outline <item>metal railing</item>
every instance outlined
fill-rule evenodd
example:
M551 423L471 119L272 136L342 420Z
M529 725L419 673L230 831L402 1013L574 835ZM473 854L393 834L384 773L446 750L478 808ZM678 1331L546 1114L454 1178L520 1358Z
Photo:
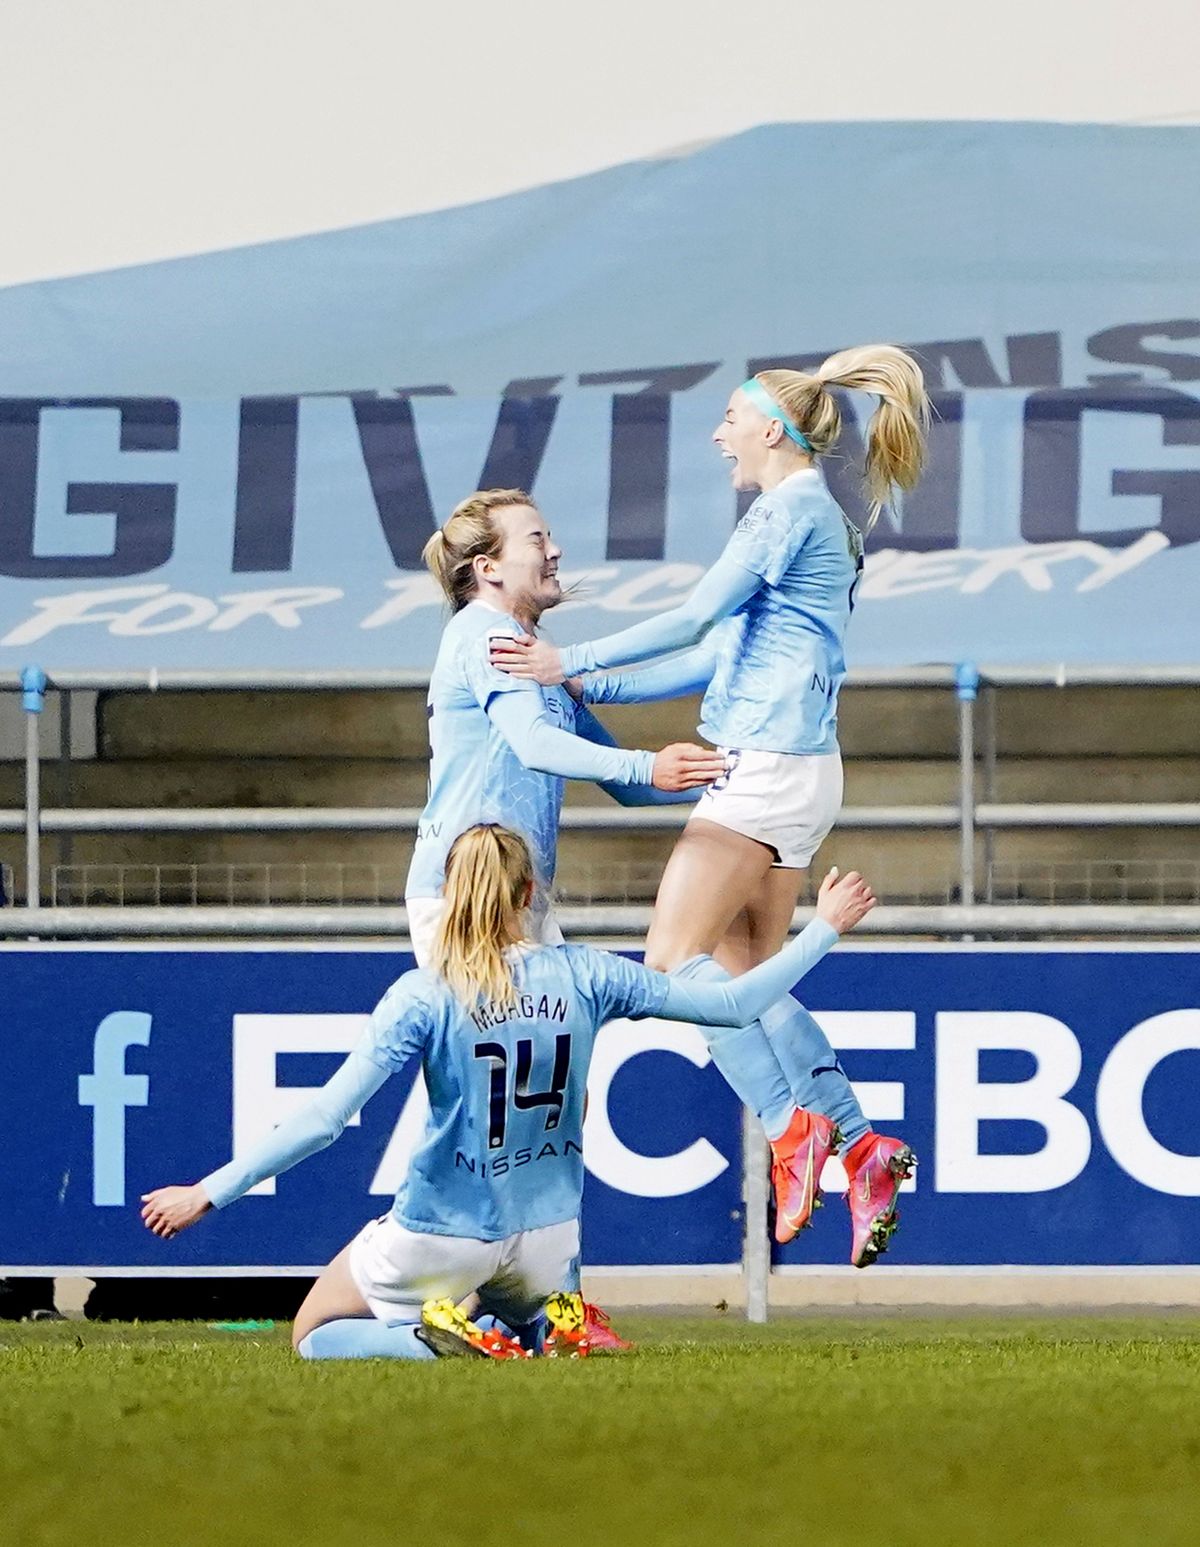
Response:
M50 867L50 907L249 905L393 905L403 896L408 865L404 862L311 859L166 862L117 862L104 860L58 863ZM1073 904L1148 903L1200 905L1200 859L1036 858L990 859L980 875L981 902ZM655 897L662 874L661 857L648 860L612 858L574 863L555 885L558 905L638 905ZM894 905L949 906L958 904L957 882L936 864L872 857L869 877L878 894ZM801 888L801 904L814 904L820 879L810 870ZM11 871L0 866L4 899L12 899Z
M204 906L188 907L118 906L0 909L0 936L77 939L104 938L290 938L311 936L345 938L408 937L407 913L403 906L309 905L296 906ZM942 906L881 906L869 915L870 927L859 926L855 935L1020 938L1117 937L1132 934L1163 936L1200 936L1200 910L1194 905L1147 905L974 904ZM567 937L636 945L643 941L652 915L652 907L590 905L557 907L554 914ZM811 915L810 910L797 910L794 923L799 928Z
M1 909L0 932L12 935L138 935L389 934L407 930L403 910L390 907L189 907L187 921L175 919L171 908L90 907L81 909L44 906L41 890L41 841L43 834L221 832L412 832L420 812L412 807L253 808L227 807L174 810L140 807L42 809L39 721L47 690L62 695L60 760L70 760L70 696L74 691L397 690L426 687L429 675L420 671L79 671L58 673L51 682L35 667L16 677L0 675L0 691L22 691L26 715L24 809L0 811L0 831L25 832L25 900L20 921ZM972 666L854 671L850 688L945 688L957 698L959 800L956 804L847 807L838 818L842 831L958 831L958 904L879 908L865 921L864 934L1012 935L1200 933L1200 908L1133 902L1119 907L977 902L981 886L975 835L1020 829L1125 828L1144 825L1200 829L1200 803L1000 803L980 798L974 708L980 687L1200 686L1200 666L1108 668ZM686 808L566 808L561 825L567 831L671 831L686 821ZM564 925L576 932L613 938L643 932L648 908L564 908ZM984 795L989 794L995 763L994 727L983 748Z

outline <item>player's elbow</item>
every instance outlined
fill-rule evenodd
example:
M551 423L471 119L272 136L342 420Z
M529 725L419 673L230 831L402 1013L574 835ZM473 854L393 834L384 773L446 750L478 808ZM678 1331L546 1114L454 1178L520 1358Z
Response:
M643 804L643 786L628 786L610 782L604 782L600 787L610 798L623 807L635 807Z
M708 611L697 606L694 601L690 600L677 609L676 641L675 648L683 649L698 646L716 620L711 615Z
M529 753L519 757L523 767L529 772L556 777L570 777L569 773L555 765L554 759L547 756Z
M317 1149L324 1149L330 1146L340 1137L346 1125L346 1121L341 1115L326 1111L318 1111L312 1132L314 1143Z
M530 772L561 777L570 776L561 768L562 756L557 754L558 745L550 727L536 727L533 733L516 744L510 742L510 746L523 767Z

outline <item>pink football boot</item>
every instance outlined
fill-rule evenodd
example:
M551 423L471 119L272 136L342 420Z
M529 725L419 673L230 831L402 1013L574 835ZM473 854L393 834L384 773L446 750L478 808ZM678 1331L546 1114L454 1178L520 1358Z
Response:
M901 1183L913 1173L918 1160L909 1146L899 1139L867 1134L843 1157L848 1175L847 1202L851 1213L853 1230L851 1264L861 1269L872 1265L886 1249L899 1220L896 1201Z
M610 1317L606 1311L589 1302L584 1302L585 1324L584 1328L590 1353L622 1353L630 1351L634 1345L629 1341L619 1336L611 1327Z

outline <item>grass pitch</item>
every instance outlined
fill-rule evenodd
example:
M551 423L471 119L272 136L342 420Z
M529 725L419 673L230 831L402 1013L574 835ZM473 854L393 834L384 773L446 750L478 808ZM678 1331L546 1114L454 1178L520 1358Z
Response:
M0 1325L0 1542L10 1547L214 1547L287 1543L294 1547L492 1547L641 1547L842 1547L878 1543L894 1547L1193 1545L1200 1537L1200 1318L1164 1315L1148 1318L783 1318L753 1329L736 1318L619 1317L620 1330L640 1340L635 1355L585 1361L305 1364L291 1355L284 1328L271 1335L220 1334L198 1325Z

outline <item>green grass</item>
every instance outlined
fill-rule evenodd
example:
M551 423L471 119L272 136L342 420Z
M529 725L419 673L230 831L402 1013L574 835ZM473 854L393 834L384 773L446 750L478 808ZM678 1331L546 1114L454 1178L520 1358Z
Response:
M293 1358L284 1334L224 1335L197 1325L0 1325L0 1541L7 1547L208 1547L286 1543L299 1547L586 1546L773 1547L924 1547L1193 1545L1200 1537L1200 1317L786 1318L755 1329L734 1318L619 1317L620 1329L640 1339L636 1355L580 1361L306 1364Z

